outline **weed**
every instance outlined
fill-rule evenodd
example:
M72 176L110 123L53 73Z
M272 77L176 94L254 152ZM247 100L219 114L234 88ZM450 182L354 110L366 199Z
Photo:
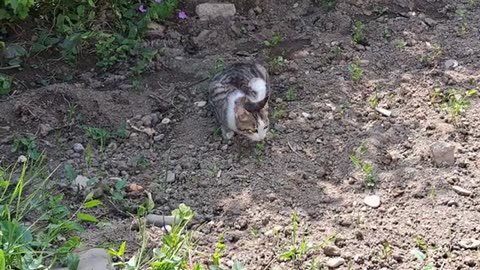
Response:
M378 107L379 101L379 99L377 93L376 93L372 95L369 99L370 108L374 109Z
M214 254L212 255L213 263L214 266L220 266L220 258L225 248L224 239L223 235L220 235L218 240L216 244L216 250Z
M73 123L74 119L76 118L78 105L77 104L68 102L67 115L67 122L69 123Z
M268 64L272 73L276 74L280 74L284 70L286 65L286 61L283 56L276 56L269 61Z
M336 2L338 1L334 0L320 0L320 6L326 10L328 11L333 10L336 6Z
M362 144L359 149L356 153L350 156L350 159L356 170L360 170L362 174L364 182L367 187L371 188L375 187L377 180L375 175L373 171L373 168L371 164L359 158L359 156L364 155L368 150L364 144Z
M264 43L265 46L268 47L273 47L277 45L283 41L283 37L279 34L274 34L269 40L265 40Z
M463 114L466 110L471 104L468 99L477 94L478 91L474 89L468 91L463 94L458 93L456 89L451 89L446 93L439 89L434 89L431 96L432 103L440 103L442 109L450 114L451 119L455 120L459 115Z
M28 158L36 161L40 159L41 155L41 153L38 148L36 142L36 138L32 136L27 136L29 137L18 137L14 139L13 143L12 152L17 152L21 151L25 153Z
M341 47L337 45L338 46L336 46L332 48L332 52L333 52L336 58L338 58L342 55L343 51Z
M250 231L250 235L251 235L255 238L259 237L259 233L257 228L252 228Z
M144 170L148 168L150 165L150 161L143 155L141 155L136 158L135 163L136 167L140 168Z
M299 226L298 216L295 211L292 215L292 229L291 242L290 247L280 254L279 257L282 260L288 261L291 260L297 260L304 259L307 254L322 248L326 245L335 239L336 235L335 234L329 237L325 240L319 244L315 245L310 245L312 244L307 243L305 236L302 236L301 240L298 239L298 224Z
M278 120L286 117L286 113L285 106L282 102L282 104L279 104L275 109L273 113L273 118Z
M363 76L363 70L360 65L360 60L357 58L354 63L353 63L348 66L348 70L350 74L351 78L354 82L357 82L361 80Z
M403 39L396 39L394 42L396 48L400 49L404 49L407 45L407 42Z
M382 259L386 259L392 255L393 254L393 250L392 249L387 241L386 241L382 243L382 253L381 255Z
M209 73L209 77L212 78L217 74L223 72L225 68L225 63L223 58L217 58L215 62L213 67L212 68Z
M111 132L104 128L100 128L88 127L86 129L85 127L86 136L89 137L95 141L100 145L100 151L103 151L108 143L112 136Z
M127 125L126 121L122 121L119 128L117 128L115 132L115 136L118 138L126 138L127 134Z
M93 216L87 214L82 211L102 204L97 200L92 200L90 194L86 197L82 206L77 209L75 213L71 214L68 208L62 204L63 194L52 194L45 191L46 183L54 172L47 176L43 177L41 167L45 166L43 162L36 162L30 163L28 159L19 169L16 164L7 169L0 168L0 226L0 244L3 255L1 259L4 263L3 269L9 270L14 269L39 269L42 264L47 269L55 268L59 263L69 267L78 263L77 258L70 253L81 244L80 238L77 234L83 230L77 221L96 220ZM12 175L20 169L20 174L18 180L13 180ZM25 225L24 219L31 221L29 226Z
M87 168L90 168L92 164L93 153L92 149L91 144L87 144L85 148L84 158L85 162Z
M125 187L126 187L128 183L125 179L121 178L117 180L111 193L112 194L112 198L117 201L120 201L124 199L125 191Z
M212 133L214 137L221 138L222 136L222 129L219 127L218 127L214 129Z
M12 78L6 75L0 73L0 97L4 95L8 95L11 92L13 84L12 82Z
M354 24L354 29L352 35L352 39L355 44L364 45L366 44L366 39L364 31L365 29L365 25L360 21L356 21Z
M255 145L254 152L257 160L259 161L263 160L263 155L266 147L265 143L261 142L263 143L258 143Z
M437 66L437 61L443 54L443 50L441 46L437 44L432 44L432 48L431 52L430 52L422 58L422 62L427 65L433 67Z
M289 86L291 87L288 87L286 94L286 100L292 102L290 101L295 101L297 98L297 91L295 87Z

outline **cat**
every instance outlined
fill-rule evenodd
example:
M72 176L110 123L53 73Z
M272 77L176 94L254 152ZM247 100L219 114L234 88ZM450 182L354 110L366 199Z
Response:
M209 98L209 102L214 111L215 117L221 129L223 139L230 140L236 134L242 135L253 141L260 141L264 140L269 129L268 106L268 102L271 90L270 89L269 75L265 67L259 64L245 63L237 63L228 67L221 72L215 75L210 81L208 86Z

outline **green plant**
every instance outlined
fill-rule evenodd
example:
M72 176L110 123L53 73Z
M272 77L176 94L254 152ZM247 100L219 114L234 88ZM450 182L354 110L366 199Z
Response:
M125 191L125 187L126 187L128 183L125 179L122 178L117 180L112 191L112 198L117 201L120 201L124 199Z
M396 39L394 42L396 48L400 49L404 49L406 47L407 43L404 39Z
M87 168L90 168L92 164L93 153L92 148L90 144L87 144L85 148L84 158L85 162Z
M0 266L4 266L1 270L26 269L38 269L42 264L48 269L59 265L70 266L75 265L76 259L71 253L81 243L80 238L77 234L81 232L83 228L76 222L97 220L93 216L86 214L82 210L93 208L101 204L99 200L92 200L90 194L85 198L84 202L73 214L62 204L63 194L52 194L46 191L46 184L55 170L47 176L43 176L44 159L32 163L28 160L22 164L20 168L15 164L8 168L0 168L0 249L2 253L0 260ZM15 171L20 173L18 180L12 179ZM29 220L31 225L25 225L24 220Z
M214 266L220 266L220 258L225 248L224 239L223 235L220 235L216 245L216 250L212 256Z
M288 87L286 94L286 100L292 102L290 101L295 101L297 98L297 91L295 87L289 86L291 87Z
M422 62L427 65L430 66L434 67L437 66L437 61L443 54L443 50L441 46L437 44L432 44L432 48L430 52L425 55L422 59Z
M148 168L150 165L150 161L143 155L141 155L137 157L135 161L136 167L138 167L144 170Z
M31 8L34 4L34 0L5 0L1 2L0 3L0 21L4 20L8 20L19 19L21 20L26 19Z
M363 70L360 65L360 60L357 58L354 63L353 63L348 66L348 70L350 74L351 78L354 82L357 82L361 80L363 76Z
M36 138L32 136L27 136L29 137L18 137L14 138L12 150L12 152L18 152L20 151L25 152L27 157L33 160L37 160L41 157L41 153L38 148L36 142Z
M310 245L303 234L301 240L299 240L298 233L298 226L299 224L297 212L293 212L292 217L292 227L291 242L289 247L283 252L279 255L279 259L287 261L292 260L297 260L304 259L306 255L310 252L321 249L332 241L336 238L336 234L331 235L327 239L316 245Z
M217 58L215 62L213 67L212 68L209 73L209 77L212 78L217 74L221 72L225 69L225 63L223 58Z
M387 241L386 241L382 243L382 252L381 256L383 259L387 259L389 257L393 254L393 250L392 249Z
M451 118L454 119L465 112L468 107L470 107L471 103L468 99L477 94L478 90L474 89L468 91L463 94L459 93L455 89L451 89L446 93L441 90L437 88L432 91L431 97L432 103L440 103L442 109L450 114Z
M277 45L283 41L283 37L279 34L274 34L269 40L265 40L264 43L265 46L268 47L273 47Z
M337 1L335 0L319 0L320 4L321 7L328 11L334 9L336 5Z
M254 151L256 158L258 161L262 161L263 159L263 154L265 150L266 146L266 144L262 142L263 143L257 143L255 146Z
M78 105L77 104L68 102L67 115L67 122L72 124L75 119L76 118Z
M13 84L12 81L13 81L12 78L6 75L0 73L0 97L4 95L7 95L11 92Z
M276 107L273 113L273 118L279 120L277 119L281 119L285 118L286 114L285 105L282 103L277 106Z
M85 130L86 136L92 139L97 142L100 146L100 151L103 151L108 143L112 136L111 132L104 128L103 128L86 127Z
M377 180L375 175L373 171L373 168L371 164L367 162L362 160L360 157L368 152L368 149L364 143L362 143L356 153L352 155L350 155L350 159L356 170L360 170L362 174L363 179L367 187L371 188L375 187Z
M275 74L277 74L281 73L285 69L286 63L286 58L285 60L283 56L275 56L277 57L273 57L268 63L269 66L271 71Z
M352 39L355 44L364 45L366 44L365 33L364 34L365 25L360 21L355 21L352 35Z
M379 99L377 93L373 94L369 99L369 103L371 108L373 109L377 108L379 103Z

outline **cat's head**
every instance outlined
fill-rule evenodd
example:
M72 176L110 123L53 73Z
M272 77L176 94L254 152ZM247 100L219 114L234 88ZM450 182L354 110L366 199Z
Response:
M235 117L237 132L247 137L253 141L262 141L266 136L269 129L268 106L268 96L265 99L258 103L251 103L247 101L247 99L243 98L236 103L235 110Z

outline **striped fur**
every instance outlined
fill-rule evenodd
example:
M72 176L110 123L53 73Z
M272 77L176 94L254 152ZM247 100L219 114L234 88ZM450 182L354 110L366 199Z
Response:
M225 139L231 139L234 133L243 135L254 141L260 141L265 138L269 128L268 109L268 102L270 91L269 75L264 67L258 64L238 63L230 66L220 73L214 76L211 80L208 87L209 93L209 102L213 108L218 123L222 130L222 134Z

